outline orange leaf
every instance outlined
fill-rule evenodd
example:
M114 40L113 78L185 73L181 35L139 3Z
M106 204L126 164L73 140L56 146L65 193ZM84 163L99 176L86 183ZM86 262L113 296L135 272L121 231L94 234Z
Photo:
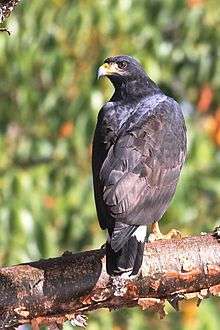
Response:
M213 99L213 95L214 95L213 91L210 86L206 85L204 86L203 86L201 90L200 95L197 106L198 111L200 112L204 112L208 111L209 108Z
M218 107L215 112L215 118L219 126L220 124L220 107Z
M218 124L217 120L216 119L213 115L210 115L206 117L204 121L204 128L207 133L213 136L215 134Z
M56 206L56 199L53 197L48 195L46 196L45 196L43 200L43 205L44 203L45 208L52 209Z
M191 8L196 6L201 5L206 1L202 0L187 0L186 2L188 7Z
M218 146L220 146L220 127L219 127L215 135L215 141Z
M71 136L73 132L74 128L74 124L71 122L67 122L69 121L65 122L64 122L60 128L59 131L59 137L63 138L67 138Z

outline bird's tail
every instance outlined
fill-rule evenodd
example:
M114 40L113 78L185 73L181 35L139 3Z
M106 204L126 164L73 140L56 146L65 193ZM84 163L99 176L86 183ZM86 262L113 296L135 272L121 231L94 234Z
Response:
M109 238L106 244L106 261L107 273L112 276L122 275L120 274L126 273L130 276L133 275L137 275L141 267L143 258L144 246L147 229L147 226L132 226L121 224L121 230L123 226L120 236L118 228L115 228L112 234L110 232ZM116 226L119 227L120 223Z

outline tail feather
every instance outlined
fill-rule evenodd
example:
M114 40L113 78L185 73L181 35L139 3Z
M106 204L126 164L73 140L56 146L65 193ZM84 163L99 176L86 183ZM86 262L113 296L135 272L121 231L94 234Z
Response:
M111 236L110 241L106 243L106 259L107 271L109 275L113 276L120 275L124 273L128 273L130 275L137 275L142 264L143 257L144 247L146 232L146 226L136 226L135 230L131 231L130 237L126 240L119 250L113 249L111 242ZM132 227L134 226L129 226Z
M113 232L114 233L110 234L111 238L111 246L114 251L117 252L121 249L136 230L138 227L139 226L132 225L128 225L120 222L116 222L114 228Z

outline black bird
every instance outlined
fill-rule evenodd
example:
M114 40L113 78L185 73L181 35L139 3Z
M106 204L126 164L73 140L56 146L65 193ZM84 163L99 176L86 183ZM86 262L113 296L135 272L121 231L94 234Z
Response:
M154 230L157 230L157 223L165 212L175 192L181 169L185 160L186 150L186 131L184 119L180 107L176 101L164 94L145 72L141 65L133 57L122 55L107 58L98 71L98 77L105 76L109 78L115 89L113 96L100 110L94 136L92 162L95 201L99 223L102 229L107 229L108 235L106 246L107 272L112 276L125 274L130 275L137 275L142 264L144 245L147 229L147 225L154 224Z

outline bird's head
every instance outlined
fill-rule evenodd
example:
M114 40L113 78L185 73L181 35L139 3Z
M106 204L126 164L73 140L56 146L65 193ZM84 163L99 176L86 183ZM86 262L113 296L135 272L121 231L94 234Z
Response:
M139 62L132 57L127 55L116 55L118 56L113 56L106 59L103 64L99 67L98 72L98 78L105 76L108 77L113 84L115 88L115 92L114 96L117 96L118 99L130 97L131 98L143 97L148 94L152 93L156 90L158 90L158 88L154 82L150 79Z
M105 60L103 64L99 67L98 72L98 78L105 76L109 78L112 82L117 81L126 81L135 80L139 77L146 77L146 72L145 74L144 70L140 64L135 59L130 56L126 55L116 55L118 56L113 56L106 59Z

